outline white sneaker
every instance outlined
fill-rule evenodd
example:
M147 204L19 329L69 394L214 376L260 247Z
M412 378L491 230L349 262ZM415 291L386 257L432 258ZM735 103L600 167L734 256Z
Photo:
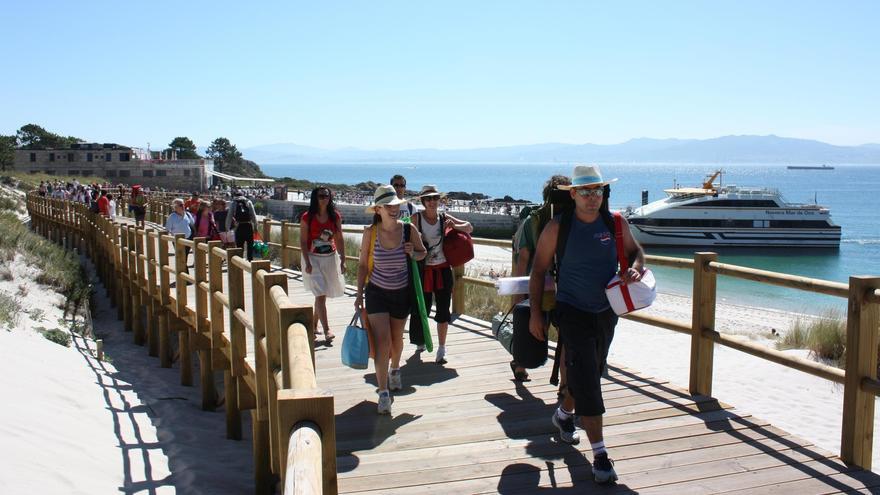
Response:
M417 348L417 352L424 352L426 349L425 345L418 345Z
M389 389L392 391L398 391L402 389L402 376L400 370L393 370L389 375Z
M438 364L446 364L447 362L446 357L445 359L446 354L446 350L445 346L440 346L437 351L435 361Z
M383 391L379 393L378 402L377 413L384 415L391 415L391 406L393 399L388 391Z

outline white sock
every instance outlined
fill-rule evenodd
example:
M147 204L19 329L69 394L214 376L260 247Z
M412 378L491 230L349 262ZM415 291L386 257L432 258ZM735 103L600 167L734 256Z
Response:
M607 450L605 446L604 440L595 443L591 443L591 446L594 457L603 454L607 454Z
M570 418L574 413L575 412L571 412L565 411L560 405L557 409L556 413L558 418L564 420L566 420Z

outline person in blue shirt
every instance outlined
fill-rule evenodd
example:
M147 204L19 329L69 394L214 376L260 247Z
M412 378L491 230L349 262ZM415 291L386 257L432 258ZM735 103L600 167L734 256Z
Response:
M184 200L177 198L172 201L172 212L167 218L165 226L166 230L172 235L179 234L183 234L185 239L190 239L194 223L194 219L190 213L184 209Z
M565 351L567 391L574 399L575 411L566 411L559 407L551 419L562 437L573 435L575 414L579 417L581 427L586 431L593 453L593 478L598 483L615 482L617 476L605 446L603 435L603 415L605 411L600 382L618 318L605 295L605 287L619 269L612 215L608 206L610 184L617 180L604 181L598 166L575 166L570 185L559 185L559 189L568 190L575 203L562 259L558 261L555 319ZM560 234L560 218L554 218L543 230L539 238L530 277L530 300L539 301L544 291L545 275L553 260ZM627 283L639 281L645 263L643 250L630 233L628 222L622 220L622 246L631 267L619 276ZM540 305L532 305L529 330L536 339L544 341L547 326Z

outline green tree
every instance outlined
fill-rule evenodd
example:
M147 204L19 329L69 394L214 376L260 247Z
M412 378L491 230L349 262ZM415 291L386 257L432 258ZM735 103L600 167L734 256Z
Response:
M206 151L207 157L214 160L215 168L218 172L222 172L230 165L236 164L240 162L242 158L242 153L226 137L219 137L213 141Z
M166 152L176 152L177 158L180 159L196 159L200 158L196 151L196 147L192 140L186 137L177 137L169 144L169 148L166 149Z
M14 135L4 136L6 135L0 135L0 170L10 170L14 168L14 161L15 149L17 141L17 137Z
M48 131L39 125L33 124L26 124L19 129L16 133L16 137L19 144L22 148L29 149L52 148L58 149L69 148L71 144L83 142L82 139L72 136L65 137Z

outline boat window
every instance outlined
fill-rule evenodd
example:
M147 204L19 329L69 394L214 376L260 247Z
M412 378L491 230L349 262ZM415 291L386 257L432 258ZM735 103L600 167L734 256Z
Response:
M682 206L679 208L733 207L744 207L767 208L774 208L778 207L777 203L772 200L733 199L706 201Z

